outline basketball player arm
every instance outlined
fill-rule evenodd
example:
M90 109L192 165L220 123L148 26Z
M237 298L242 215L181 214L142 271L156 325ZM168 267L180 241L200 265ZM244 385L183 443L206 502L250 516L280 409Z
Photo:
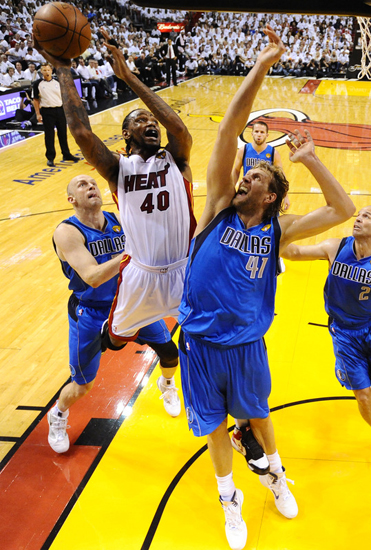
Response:
M88 286L95 288L106 282L119 273L120 263L123 257L124 253L120 253L110 260L102 264L98 264L95 259L85 246L84 238L80 231L74 227L66 224L60 224L54 232L54 240L56 247L58 256L62 261L66 261Z
M327 204L303 216L288 215L282 216L279 219L282 231L281 240L281 247L282 251L291 242L315 235L319 234L349 219L355 213L355 206L342 187L336 179L320 160L315 153L313 141L308 131L305 132L306 137L302 136L297 129L294 133L289 135L291 141L287 143L290 150L289 158L293 162L300 162L309 170L320 186Z
M271 27L267 26L265 32L269 38L269 45L260 53L254 66L244 80L228 107L225 115L219 126L217 137L207 169L207 197L205 209L201 217L196 233L200 232L221 210L229 206L235 194L235 185L232 175L232 171L236 155L238 137L243 130L250 114L255 97L269 69L281 56L285 49L283 43Z
M327 239L317 244L305 246L292 243L287 246L284 250L280 250L280 255L285 259L293 261L327 260L332 264L340 243L340 239Z
M110 189L113 194L117 191L117 184L119 169L119 155L109 150L105 145L92 131L87 113L78 94L70 68L71 61L52 56L40 47L35 39L35 46L41 55L55 67L60 85L63 105L69 129L76 142L80 148L85 158L109 184Z
M239 180L241 168L243 163L243 161L244 145L237 150L237 152L234 164L232 171L232 180L234 184L235 186Z
M149 88L132 73L127 66L125 58L122 52L113 45L109 43L110 38L108 34L104 29L100 29L105 39L105 44L112 56L112 66L116 76L125 81L128 86L133 90L167 131L168 144L166 148L172 155L179 168L184 176L188 181L192 181L191 172L189 165L191 146L192 148L192 137L183 121L163 99Z

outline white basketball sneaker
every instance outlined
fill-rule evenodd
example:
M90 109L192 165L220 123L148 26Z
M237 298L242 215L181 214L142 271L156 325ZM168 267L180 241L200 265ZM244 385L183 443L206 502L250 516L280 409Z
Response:
M165 411L171 416L174 417L178 417L181 411L181 406L180 399L178 393L178 388L175 387L174 380L173 378L169 379L165 379L165 384L161 382L161 376L157 381L157 385L162 394L159 399L163 399Z
M273 473L269 473L266 475L260 476L260 482L273 493L275 500L275 504L280 513L290 520L298 515L298 506L294 497L287 485L287 480L294 485L294 481L287 479L285 474L285 470L283 467L283 472L277 474Z
M242 491L238 489L236 489L231 502L223 501L220 496L219 499L225 514L225 529L226 535L229 545L232 550L241 550L245 547L247 539L247 528L242 516L242 506L244 498Z
M53 408L47 413L47 417L49 425L49 429L48 442L51 447L55 452L59 453L63 453L69 450L70 445L69 438L66 431L68 427L67 424L68 416L69 412L64 418L58 414L57 415L53 413Z

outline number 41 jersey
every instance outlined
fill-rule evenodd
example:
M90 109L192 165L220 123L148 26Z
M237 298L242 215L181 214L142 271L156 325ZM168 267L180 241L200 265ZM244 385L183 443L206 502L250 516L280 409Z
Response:
M276 217L269 221L247 229L232 206L220 212L214 219L192 242L186 273L184 289L178 320L184 331L192 336L216 345L235 346L255 341L263 337L273 321L279 244L281 230Z
M113 196L118 204L123 229L126 236L126 251L131 257L148 266L167 266L187 257L190 243L196 224L192 209L191 184L184 179L171 154L166 149L161 149L146 161L141 156L133 154L128 157L120 156L117 196Z

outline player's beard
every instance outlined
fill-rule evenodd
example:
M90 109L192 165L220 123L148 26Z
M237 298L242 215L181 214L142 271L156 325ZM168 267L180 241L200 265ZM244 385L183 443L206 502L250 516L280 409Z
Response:
M232 201L232 205L236 210L238 214L249 215L255 215L262 207L262 198L250 193L251 191L241 198L236 192L236 194Z

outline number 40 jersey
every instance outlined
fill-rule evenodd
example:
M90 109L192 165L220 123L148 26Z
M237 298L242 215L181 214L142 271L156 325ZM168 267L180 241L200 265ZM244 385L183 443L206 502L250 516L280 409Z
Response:
M147 266L166 266L188 257L190 241L196 226L192 208L192 195L191 184L185 180L171 154L166 149L160 149L157 153L145 161L141 156L133 154L128 157L121 156L120 160L117 195L113 195L118 205L122 226L126 236L126 252L134 259Z

